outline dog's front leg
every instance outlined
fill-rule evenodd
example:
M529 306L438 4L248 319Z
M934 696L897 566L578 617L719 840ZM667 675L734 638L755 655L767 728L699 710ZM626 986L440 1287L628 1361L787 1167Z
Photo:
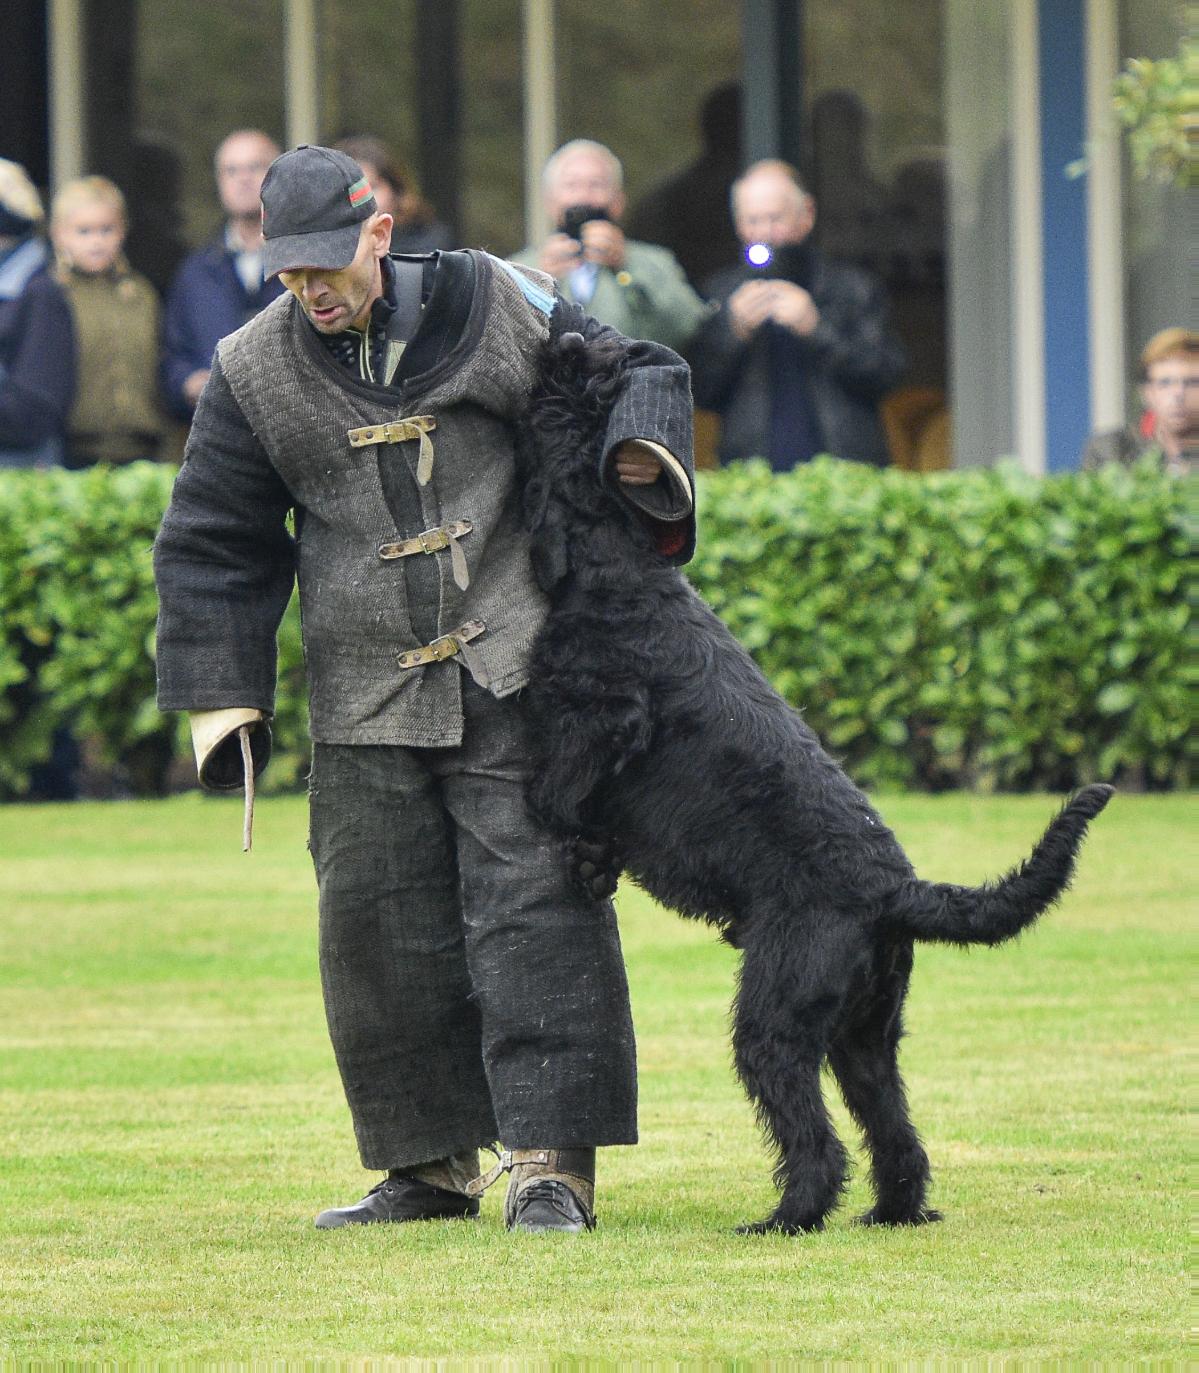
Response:
M651 731L648 690L640 688L606 692L597 699L582 700L573 692L570 705L544 687L529 688L530 733L533 761L526 788L529 807L540 823L561 838L602 838L607 832L602 798L609 782L649 746Z
M576 837L571 846L572 876L588 895L597 900L604 900L615 894L623 868L622 856L615 841L611 838L581 835Z

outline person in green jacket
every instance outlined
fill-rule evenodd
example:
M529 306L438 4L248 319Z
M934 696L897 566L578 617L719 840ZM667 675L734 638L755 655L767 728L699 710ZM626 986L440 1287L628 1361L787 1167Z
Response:
M88 176L65 183L53 200L50 233L58 264L58 276L72 308L79 351L78 385L68 424L66 466L79 469L98 463L122 464L139 459L158 459L165 429L156 389L159 335L159 301L147 278L132 270L122 254L127 225L125 200L117 185L104 177Z
M689 284L679 263L667 248L627 238L619 225L625 206L622 164L606 146L590 140L576 139L562 146L548 159L543 174L543 194L548 217L555 229L541 245L527 245L512 261L537 268L553 276L562 295L584 307L591 316L630 337L657 342L681 351L709 310Z

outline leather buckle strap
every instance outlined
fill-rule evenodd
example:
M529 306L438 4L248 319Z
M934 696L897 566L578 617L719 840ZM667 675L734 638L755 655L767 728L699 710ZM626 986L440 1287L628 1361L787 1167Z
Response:
M466 558L457 541L471 531L473 526L470 520L460 520L444 526L429 529L410 539L383 545L378 550L381 559L388 560L406 557L418 553L431 554L448 547L454 581L460 590L466 591L470 581Z
M380 444L388 444L417 439L437 426L433 416L414 416L383 424L360 427L347 431L351 446L356 448Z
M420 447L417 468L417 480L419 485L426 486L432 476L433 462L433 446L429 434L437 425L435 417L426 415L408 417L378 425L364 426L350 430L347 434L351 446L357 448L374 445L397 443L419 438Z
M542 1179L564 1184L581 1208L585 1224L590 1230L595 1224L595 1149L505 1149L496 1152L496 1163L479 1177L467 1182L467 1197L479 1197L504 1173L512 1173L512 1180L504 1206L504 1223L511 1229L521 1197L527 1188Z
M467 1183L466 1194L471 1197L477 1197L497 1181L504 1172L510 1171L514 1164L524 1162L548 1164L549 1158L549 1150L505 1150L498 1153L496 1163L486 1172Z
M398 559L420 553L430 554L448 547L452 541L472 531L473 526L470 520L459 520L447 525L428 529L409 539L381 545L378 551L379 557L384 560Z
M403 652L397 655L396 660L399 666L405 670L445 660L463 652L466 644L484 632L486 624L478 619L465 623L449 633L436 639L430 644L420 648Z
M582 1183L590 1187L594 1187L595 1151L590 1148L534 1149L519 1149L496 1151L497 1162L486 1172L466 1184L467 1196L478 1197L505 1173L524 1165L533 1165L552 1175L571 1179L575 1184Z

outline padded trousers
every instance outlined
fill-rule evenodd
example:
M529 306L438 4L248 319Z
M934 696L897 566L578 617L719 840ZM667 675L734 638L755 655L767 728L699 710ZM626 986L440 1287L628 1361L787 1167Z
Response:
M310 842L320 893L319 961L328 1027L365 1168L397 1169L500 1141L508 1148L592 1146L636 1143L636 1061L627 985L613 906L587 898L570 880L567 847L535 825L524 804L524 721L515 698L496 699L464 678L465 742L452 748L315 744L310 789Z

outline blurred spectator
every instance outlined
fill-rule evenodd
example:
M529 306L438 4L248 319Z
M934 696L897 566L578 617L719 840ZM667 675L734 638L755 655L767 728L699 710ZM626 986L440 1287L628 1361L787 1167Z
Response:
M163 426L157 403L158 299L148 279L130 269L122 251L127 227L125 199L116 185L105 177L91 176L66 183L54 198L49 232L57 257L59 279L71 303L79 352L78 387L68 424L66 466L79 469L100 462L119 464L158 456Z
M878 411L878 400L897 382L905 367L904 352L890 329L882 285L863 270L823 258L810 240L816 214L815 204L788 163L770 160L756 163L732 186L732 210L738 237L748 250L744 259L711 279L706 292L720 307L701 327L690 350L696 404L719 412L722 422L720 453L723 462L757 456L767 458L776 470L785 470L822 452L877 465L888 462Z
M706 96L698 112L703 151L691 164L651 188L627 217L630 236L669 248L694 285L698 286L736 256L738 244L728 212L728 191L742 164L741 149L741 91L738 82L718 86Z
M49 251L37 232L45 217L40 197L21 165L0 159L0 467L45 467L62 462L64 431L75 388L76 352L69 305L49 269Z
M232 132L219 146L215 159L216 184L227 221L218 238L186 258L171 287L166 305L161 373L164 392L174 413L188 421L209 373L213 353L218 340L237 329L283 292L283 287L275 278L265 283L262 270L261 208L259 194L264 175L280 149L268 135L255 129Z
M679 350L687 343L707 311L669 249L627 238L618 224L625 208L622 166L611 150L596 142L580 139L567 143L550 157L542 174L545 206L555 230L540 247L526 246L513 261L538 268L554 277L563 296L583 306L595 318L633 339L651 340Z
M448 226L438 221L434 209L424 199L413 175L380 138L364 134L347 137L332 145L358 162L371 185L379 211L393 216L393 229L390 248L391 253L419 254L454 248L453 235Z
M1082 456L1082 468L1091 470L1113 462L1128 466L1150 452L1158 453L1164 470L1181 476L1194 472L1199 451L1199 333L1176 326L1156 333L1143 349L1140 361L1140 395L1145 408L1138 424L1098 434L1089 441Z

